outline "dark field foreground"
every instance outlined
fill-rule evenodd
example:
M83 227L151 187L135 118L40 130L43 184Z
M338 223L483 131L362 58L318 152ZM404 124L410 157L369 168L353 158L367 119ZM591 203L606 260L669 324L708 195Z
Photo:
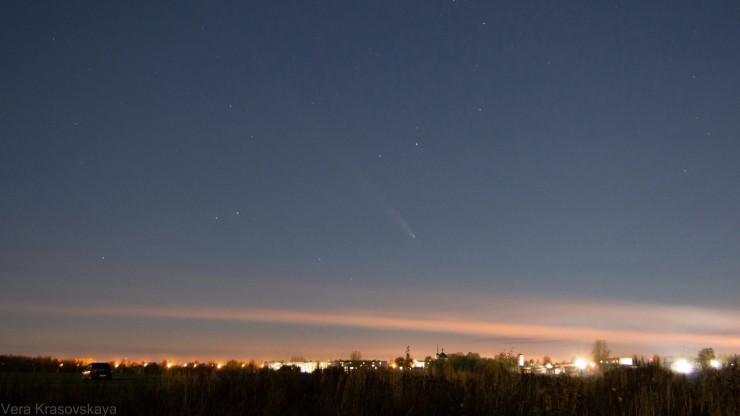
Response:
M47 406L46 413L39 413L38 403L55 407L56 414L96 414L95 411L119 414L156 415L164 414L197 415L259 414L274 415L326 414L331 415L454 415L458 414L531 415L740 415L740 372L737 367L727 367L719 371L710 370L690 379L657 367L627 368L612 370L601 376L585 377L521 375L502 368L489 367L476 372L447 372L442 374L404 373L388 370L347 372L335 369L303 374L288 370L275 371L247 369L181 369L163 370L155 374L115 373L112 381L81 381L78 373L0 371L0 414L12 414L8 406L30 406L30 414L52 414Z

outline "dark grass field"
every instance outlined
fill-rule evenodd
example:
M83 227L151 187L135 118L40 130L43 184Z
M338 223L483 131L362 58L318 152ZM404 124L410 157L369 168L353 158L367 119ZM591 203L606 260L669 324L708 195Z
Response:
M490 367L479 371L450 371L436 374L422 373L403 373L391 370L377 370L346 372L337 368L304 375L290 370L275 371L254 369L184 369L162 370L154 374L116 373L111 381L82 381L79 373L0 371L0 402L7 411L9 405L30 407L31 414L44 414L35 411L39 403L49 406L80 406L99 406L98 411L119 414L154 415L167 414L190 415L228 415L232 414L285 415L327 414L334 415L615 415L740 415L740 373L736 367L706 372L691 379L658 367L629 368L612 370L603 375L590 377L522 375L503 368ZM88 413L96 408L86 407Z

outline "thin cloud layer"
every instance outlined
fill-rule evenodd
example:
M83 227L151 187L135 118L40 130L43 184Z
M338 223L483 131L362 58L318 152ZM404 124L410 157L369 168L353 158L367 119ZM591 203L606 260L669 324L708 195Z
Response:
M737 349L740 345L740 337L731 335L717 326L710 327L711 331L685 331L667 330L656 327L652 329L644 325L636 325L632 328L600 328L597 324L600 318L598 313L590 326L562 325L540 325L482 320L458 319L434 317L429 318L407 317L413 313L397 311L394 315L372 311L360 311L352 310L313 312L297 310L253 308L196 308L174 307L118 306L53 306L24 303L12 303L1 306L5 312L40 314L48 315L87 316L92 314L123 318L145 319L149 318L266 323L331 327L362 328L375 330L406 331L491 337L537 340L585 342L595 339L608 339L621 344L640 345L673 344L682 345L693 344L714 346L718 348ZM646 309L641 311L644 321L661 322L664 309L658 308L654 310ZM675 311L680 318L691 309ZM611 313L620 312L612 306L606 309ZM636 313L634 308L622 312ZM560 313L566 311L562 305ZM570 311L578 311L577 306ZM721 316L716 310L714 315Z

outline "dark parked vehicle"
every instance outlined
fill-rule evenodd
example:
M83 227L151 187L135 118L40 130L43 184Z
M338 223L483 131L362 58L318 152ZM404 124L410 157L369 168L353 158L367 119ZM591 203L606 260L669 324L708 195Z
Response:
M110 365L107 363L91 363L84 368L82 372L82 379L97 380L112 380L112 371Z

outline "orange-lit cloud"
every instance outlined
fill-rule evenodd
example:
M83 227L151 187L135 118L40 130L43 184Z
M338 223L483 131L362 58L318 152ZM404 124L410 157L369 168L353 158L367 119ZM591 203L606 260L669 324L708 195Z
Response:
M531 324L443 317L409 317L409 312L358 311L354 310L311 312L281 309L242 308L204 308L117 306L69 306L61 307L18 303L2 305L1 309L7 312L58 315L100 315L137 318L162 318L196 320L249 322L358 328L455 334L481 337L522 338L536 340L589 342L595 339L606 339L625 344L639 345L666 344L684 345L689 344L707 345L733 350L740 347L740 339L734 330L731 335L714 325L711 331L702 331L692 325L693 331L663 330L659 327L652 328L644 322L665 323L665 315L672 309L674 314L681 315L692 312L675 308L643 309L637 312L643 314L641 323L630 328L628 324L621 328L603 328L597 325L602 315L594 311L596 320L589 325L559 324ZM613 305L604 307L613 320L619 320L635 312L634 307L619 311ZM578 305L568 309L561 304L557 309L560 314L579 310ZM706 312L708 319L715 319L724 315L720 312ZM579 312L587 311L590 307L586 307ZM737 323L732 321L730 327Z

